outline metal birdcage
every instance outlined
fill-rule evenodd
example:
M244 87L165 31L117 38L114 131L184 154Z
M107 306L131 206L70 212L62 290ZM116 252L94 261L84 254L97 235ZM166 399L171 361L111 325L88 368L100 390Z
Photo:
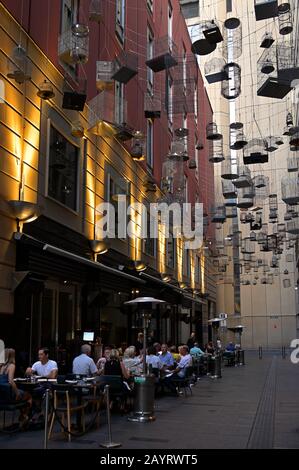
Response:
M275 137L271 136L266 139L266 143L265 147L266 151L267 151L271 153L277 150L278 148L277 140L278 138L279 137Z
M234 200L237 196L237 192L236 188L233 184L231 180L222 180L222 193L224 198L229 200L232 199Z
M235 150L240 150L244 148L248 143L248 142L243 132L237 132L239 133L231 132L230 136L231 142L230 149Z
M293 175L295 176L286 176L282 178L281 184L282 196L282 200L287 204L294 205L292 204L297 204L299 201L299 184L298 175Z
M206 128L206 136L207 140L221 140L223 139L223 135L222 134L218 132L218 127L216 123L212 122L208 124Z
M63 87L63 93L62 108L72 110L79 111L83 111L87 97L87 80L84 78L78 78L77 80L76 87L70 84L67 79L64 80Z
M299 79L299 60L298 56L297 51L293 44L289 44L284 41L280 41L277 45L276 49L277 51L277 61L278 75L278 79L287 84L291 86L293 80ZM291 128L293 124L286 125Z
M245 198L248 198L253 199L255 195L255 189L253 183L250 184L252 185L239 189L238 191L238 195L240 195Z
M68 64L83 64L87 63L89 56L89 29L87 25L77 23L72 26L72 28L66 31L59 37L58 50L58 55L60 60Z
M233 184L238 188L242 188L246 187L251 186L252 182L251 178L251 174L250 169L246 166L240 166L239 169L239 175L237 179L233 180Z
M97 88L99 91L110 90L114 90L114 79L113 81L114 68L115 64L111 61L97 61L96 64L96 84Z
M224 223L226 219L226 209L224 205L215 205L211 207L211 222L214 223Z
M204 69L205 73L205 77L209 84L220 82L228 79L228 76L224 69L224 68L226 64L225 60L222 58L214 58L209 61L206 62Z
M184 168L184 164L183 160L172 160L166 159L163 164L162 169L162 174L161 189L165 196L163 200L169 203L173 202L177 202L181 204L185 202L185 189Z
M103 0L91 0L89 8L89 20L93 22L99 23L101 22L103 18L104 10Z
M254 216L254 218L250 223L250 227L253 232L253 230L257 231L261 230L262 226L262 212L256 212Z
M290 2L283 0L278 0L278 12L285 12L290 11L291 7Z
M112 78L116 81L126 84L134 77L138 74L138 56L136 53L129 51L122 51L117 57L114 61L114 72Z
M254 1L255 5L255 13L256 19L257 21L275 17L278 15L278 0L256 0Z
M221 175L222 179L227 180L233 180L237 179L239 175L238 170L238 166L237 159L234 157L228 156L222 161L221 168Z
M172 140L170 150L167 156L168 159L175 160L180 160L187 161L189 160L188 151L188 144L187 137L179 138L177 137Z
M293 133L290 138L290 150L296 153L299 148L299 131Z
M223 139L219 140L209 141L209 162L214 163L220 163L224 160L223 147Z
M238 217L238 210L236 206L236 205L234 206L226 206L226 218L229 219L234 219ZM237 201L234 202L237 204Z
M265 49L262 54L258 61L257 66L257 77L258 87L257 92L258 96L270 97L273 98L282 99L292 90L291 86L278 78L277 47L270 47L269 49Z
M8 60L8 70L7 77L14 80L19 84L21 84L31 79L32 67L32 63L27 54L26 50L20 45L17 45L12 51L11 55Z
M133 136L133 138L131 144L130 153L134 161L141 161L145 159L146 155L146 148L147 148L145 135L140 131L136 131Z
M161 97L158 93L154 93L153 96L150 92L145 94L144 103L144 115L146 119L156 119L161 117L162 105L161 101Z
M241 187L238 191L238 202L237 207L243 209L248 209L253 206L253 197L248 197L247 194L251 195L248 192L248 187Z
M279 31L281 35L287 35L293 32L293 25L292 14L291 10L287 10L289 11L279 11L278 14Z
M191 50L194 54L199 55L207 55L213 52L217 48L217 43L215 42L208 41L207 37L206 37L205 33L209 28L211 26L211 22L207 21L201 21L195 25L190 28L190 33L192 44Z
M272 33L268 32L266 32L263 36L260 46L262 48L270 48L275 41L275 39L273 37Z
M223 51L222 51L224 59L228 61L235 61L241 56L242 52L242 28L241 21L237 18L232 17L227 19L224 23L224 34Z
M294 235L299 235L299 218L295 218L297 219L292 219L292 220L287 222L286 227L286 231Z
M299 169L299 157L296 153L296 155L292 155L287 157L287 168L288 172L297 172Z
M269 183L269 179L264 175L257 175L257 176L253 178L253 183L256 189L257 188L262 188L267 187L267 186Z
M224 66L224 71L227 75L228 78L222 81L221 92L223 97L229 100L233 100L239 97L241 93L241 67L237 63L231 62Z
M153 50L153 56L146 61L146 65L155 73L168 69L172 68L178 64L178 50L177 46L171 38L167 35L168 36L159 37L154 39Z
M253 241L249 238L246 238L242 240L241 252L244 254L254 254L255 252L255 242Z
M249 142L244 151L244 157L243 155L244 164L248 165L251 164L258 164L267 163L268 161L268 155L266 150L265 149L265 143L263 139L259 139L255 138L250 141Z
M109 135L112 131L113 133L111 124L113 124L115 116L115 98L114 93L108 91L104 91L97 95L88 103L89 111L88 119L89 129L92 133L99 135L107 133Z

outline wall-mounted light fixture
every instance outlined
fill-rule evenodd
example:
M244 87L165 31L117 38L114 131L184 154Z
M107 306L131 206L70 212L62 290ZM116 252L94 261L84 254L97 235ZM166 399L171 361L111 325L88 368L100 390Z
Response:
M10 215L16 219L17 223L17 231L22 232L24 222L25 223L31 223L39 217L41 208L37 204L25 201L15 200L6 201L9 207L9 211Z

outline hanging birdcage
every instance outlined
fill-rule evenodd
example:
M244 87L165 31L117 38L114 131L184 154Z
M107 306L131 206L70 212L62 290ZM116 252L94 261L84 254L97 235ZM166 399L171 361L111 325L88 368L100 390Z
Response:
M215 20L210 20L212 21L207 22L206 27L203 31L203 33L208 42L212 44L217 44L223 41L223 37L220 29L219 26Z
M299 61L297 51L293 44L286 43L285 41L280 41L277 45L277 59L278 75L278 79L285 83L292 86L293 80L299 79ZM291 129L293 127L293 123L286 125L290 128L290 132L292 132Z
M91 0L89 8L89 20L92 22L100 23L102 21L104 12L103 9L103 0Z
M249 237L250 241L255 242L257 237L257 234L253 231L251 231Z
M262 212L256 212L254 218L250 223L250 227L252 231L253 230L257 231L261 230L262 226Z
M142 132L137 130L134 134L132 141L130 152L131 155L134 161L141 161L145 159L146 155L146 138Z
M188 147L187 142L187 138L183 137L185 138L174 138L171 143L171 147L167 157L168 158L172 160L179 160L188 161L189 159L187 148Z
M224 199L229 199L227 200L234 199L237 197L237 192L236 188L233 184L231 180L223 180L222 183L222 192Z
M240 150L244 148L248 143L248 142L243 132L240 132L236 134L231 134L231 142L230 149L235 150Z
M253 183L255 187L256 188L263 188L267 186L267 177L263 175L257 175L257 176L253 178Z
M221 175L222 179L227 180L233 180L237 179L239 175L238 168L237 159L234 157L228 156L222 161L221 166Z
M210 141L209 146L209 162L214 163L219 163L223 161L224 160L223 149L223 139L219 140Z
M110 90L114 90L114 81L112 77L113 77L114 71L114 63L110 61L97 61L96 64L96 84L97 88L99 91Z
M65 78L63 86L63 95L62 108L72 110L79 111L83 111L87 97L87 80L83 78L78 78L76 81L76 85L75 89Z
M299 156L297 155L292 155L287 157L287 168L288 172L297 172L299 169Z
M223 97L229 100L233 100L239 97L241 93L241 67L237 63L231 62L224 66L224 71L227 75L228 78L222 81L221 92Z
M284 279L283 280L283 287L285 288L289 288L291 287L291 283L290 279L286 279L288 278Z
M146 93L145 95L144 108L144 115L146 119L153 119L160 118L162 109L161 97L155 93L153 95L150 93Z
M215 42L209 42L206 37L204 33L210 26L210 22L206 21L201 21L195 25L190 28L190 33L192 44L191 50L194 54L199 55L207 55L211 53L216 49L217 45Z
M190 159L188 166L189 169L192 170L196 170L197 168L197 164L195 159Z
M59 37L58 52L59 59L65 63L70 64L83 64L87 63L89 56L89 29L87 25L77 23L73 25L70 29L66 31Z
M255 195L255 189L253 184L252 182L249 186L239 189L238 195L240 195L244 198L248 198L253 199Z
M247 188L240 188L238 192L238 202L237 207L241 209L248 209L253 206L253 198L248 197L244 196L244 190L246 193Z
M293 175L295 176L287 176L282 178L281 186L282 194L282 200L287 204L294 205L292 204L297 204L299 201L299 184L298 175Z
M146 65L155 73L168 69L172 68L178 64L178 50L177 46L172 39L168 36L162 36L154 39L153 49L153 53L152 57L146 61Z
M223 52L223 56L225 60L235 61L241 56L242 52L242 26L239 18L232 17L227 19L224 23L224 33Z
M237 205L237 201L236 196L233 198L231 198L225 199L224 203L226 208L232 207L236 207Z
M104 91L97 95L88 103L89 113L88 117L89 131L97 135L110 135L114 133L111 125L114 121L115 111L115 98L114 94L108 91Z
M247 165L267 163L269 158L266 150L265 149L265 142L261 139L259 139L255 138L255 139L250 140L244 151L244 153L243 160L245 165Z
M233 180L233 184L238 188L242 188L246 187L251 186L252 182L251 178L251 174L250 169L246 166L239 166L239 174L238 178Z
M264 20L275 17L278 15L278 0L256 0L254 1L255 7L255 13L256 19L257 21Z
M284 13L288 11L290 11L291 7L290 2L288 2L284 0L278 0L278 12L280 12Z
M198 150L202 150L204 149L204 145L202 141L200 140L199 139L196 143L196 149Z
M172 160L166 159L163 164L162 169L162 174L161 189L164 194L164 198L162 200L169 203L176 202L180 204L185 203L185 189L184 166L184 162L181 160Z
M231 130L236 130L234 131L242 130L244 128L244 124L243 123L239 121L237 121L230 123L230 126L229 126Z
M238 217L238 211L236 206L237 202L236 200L235 202L235 206L226 206L226 218L229 219L234 219Z
M206 62L204 69L205 73L205 77L209 84L220 82L224 80L228 79L227 73L225 72L224 68L226 64L225 60L222 58L214 58L209 61Z
M258 84L257 95L267 97L273 98L282 99L292 90L291 86L283 80L279 80L278 73L277 47L270 47L269 49L265 49L262 54L258 61L257 66Z
M20 44L12 50L11 56L8 60L8 70L7 77L14 80L19 84L21 84L31 79L32 65L31 61L27 55L26 51Z
M291 135L290 140L290 147L291 151L297 151L299 148L299 132L295 132L295 133Z
M289 11L279 11L278 13L279 33L284 36L289 34L292 33L293 29L293 23L291 10L287 10Z
M255 245L254 241L253 241L249 238L244 238L242 242L241 252L244 254L251 254L255 253Z
M112 79L121 83L126 84L134 77L138 74L138 56L136 53L129 51L122 51L117 57L114 61L114 65L113 67L114 71Z
M212 122L208 124L206 128L206 138L209 140L221 140L223 139L223 135L222 134L218 132L218 127L216 123Z
M289 221L287 221L286 227L286 231L294 235L299 235L299 218L296 218Z
M270 48L275 41L275 39L273 37L272 33L268 32L266 32L263 37L260 46L262 48Z
M211 207L211 222L214 223L224 223L226 219L226 209L224 205L216 205Z
M277 137L273 137L271 136L266 139L266 145L265 147L266 151L270 152L271 153L277 150L278 148L278 146L276 142L277 141Z

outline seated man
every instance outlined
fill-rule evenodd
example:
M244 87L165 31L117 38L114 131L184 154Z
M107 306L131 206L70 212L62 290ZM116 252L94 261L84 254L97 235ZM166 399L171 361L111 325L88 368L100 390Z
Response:
M168 350L168 348L167 344L162 344L161 348L161 352L159 355L160 360L165 368L169 368L173 367L174 363L174 359L172 355Z
M176 395L178 394L176 388L175 379L179 378L180 379L184 379L186 375L186 371L188 367L192 366L192 358L190 354L189 355L189 350L188 346L184 345L179 348L179 353L180 351L181 358L175 370L170 374L164 378L163 383L169 388L171 392L175 393Z
M157 356L156 354L156 350L154 346L152 346L148 348L146 358L146 363L149 368L156 369L157 371L157 369L161 370L163 368L163 364L161 361L160 356Z
M234 342L231 342L227 345L226 350L228 352L235 352L235 348L236 349L234 344L232 343Z
M49 348L41 348L38 352L38 357L39 361L35 362L32 366L26 369L26 375L33 375L35 374L44 378L53 379L57 378L58 371L58 367L55 361L49 359Z
M195 342L193 347L192 347L190 351L190 356L191 354L192 358L198 359L200 357L205 354L201 349L198 344L199 343Z
M81 355L78 356L74 359L73 364L73 374L79 375L92 376L97 374L98 370L93 360L90 356L91 354L91 346L87 344L83 344L81 348Z

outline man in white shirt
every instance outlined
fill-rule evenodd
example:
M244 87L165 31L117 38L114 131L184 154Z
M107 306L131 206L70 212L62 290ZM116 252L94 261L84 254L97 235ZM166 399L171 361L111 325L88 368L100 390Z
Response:
M81 355L75 358L73 362L73 374L83 375L88 376L92 376L96 374L97 374L98 370L92 358L90 357L91 353L91 346L87 344L83 344L81 348Z
M154 369L162 369L163 367L163 365L161 361L159 356L156 355L156 351L155 347L151 346L152 347L149 347L147 352L146 361L147 365L152 367Z
M58 372L58 367L55 361L49 359L49 350L46 348L41 348L38 352L38 357L39 361L35 362L31 368L26 369L26 375L31 375L35 374L42 377L50 379L56 379Z
M163 380L164 385L172 392L176 395L178 395L178 392L176 388L176 384L175 379L177 378L184 379L185 377L187 368L191 366L192 364L192 358L190 354L189 355L189 350L188 346L184 345L179 348L179 352L181 356L181 358L176 368L170 376L170 374L166 376Z

